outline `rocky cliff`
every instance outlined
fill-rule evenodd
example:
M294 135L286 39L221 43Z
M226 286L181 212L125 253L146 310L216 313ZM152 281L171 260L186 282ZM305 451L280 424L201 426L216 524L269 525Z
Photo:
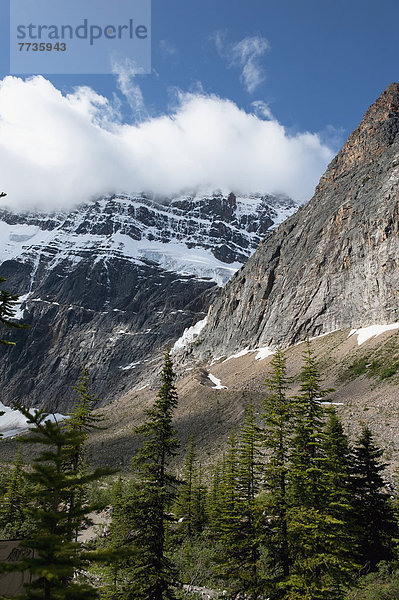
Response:
M195 346L186 350L186 354L200 358L223 356L248 347L287 346L309 336L317 336L334 330L399 321L399 114L399 84L393 83L368 110L362 121L323 175L312 199L295 214L267 236L251 259L234 276L210 308L207 324Z
M94 390L107 402L135 386L142 372L191 325L204 317L215 293L250 256L266 233L297 208L289 198L261 195L238 198L233 195L214 194L207 197L181 197L170 199L155 199L140 195L106 197L79 207L68 213L17 213L5 210L0 211L0 273L7 278L7 286L22 296L18 316L31 326L29 331L13 332L16 348L1 350L0 373L0 401L10 404L13 400L59 412L72 408L73 387L82 364L86 364L93 375Z

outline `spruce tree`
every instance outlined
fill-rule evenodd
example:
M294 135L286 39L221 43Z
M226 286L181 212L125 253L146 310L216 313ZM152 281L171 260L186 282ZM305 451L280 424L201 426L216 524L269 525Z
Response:
M312 508L318 508L323 497L322 458L322 448L324 407L320 402L332 391L322 388L322 378L308 338L303 358L304 362L299 378L300 384L299 394L295 396L296 409L296 419L291 458L290 476L292 501L302 506L308 506Z
M15 320L15 308L20 297L3 289L0 292L0 324L11 329L26 329L30 326L22 324ZM15 346L15 342L3 339L0 338L0 344L11 346ZM4 283L6 279L0 276L0 283Z
M144 437L143 443L133 461L133 468L135 477L119 517L125 521L124 528L127 533L123 543L130 548L135 557L131 572L131 581L124 597L130 600L167 600L175 598L173 587L176 582L175 571L167 556L166 549L166 529L171 519L170 510L176 495L177 480L168 470L170 459L176 455L179 444L173 426L173 414L178 402L177 394L174 382L175 377L170 353L167 351L161 376L162 383L153 407L146 411L147 421L135 431Z
M194 530L193 522L194 518L194 503L195 491L196 463L195 446L193 436L191 436L188 451L183 470L183 480L178 499L178 515L183 521L184 526L183 527L189 537L192 537Z
M136 555L133 543L133 527L136 519L134 498L135 488L125 482L119 477L112 490L112 518L106 539L106 549L114 557L102 569L100 574L101 582L101 600L127 600L134 597L131 590L134 585L135 559Z
M1 501L0 510L0 524L2 531L2 535L10 539L19 538L27 533L31 525L29 521L26 508L30 499L30 494L33 490L28 488L24 475L24 467L22 455L22 446L20 446L13 464L5 493Z
M104 421L102 416L93 414L93 411L100 400L91 392L89 384L89 373L85 365L81 371L77 384L74 388L76 392L77 396L76 402L74 410L70 413L65 425L67 430L72 433L72 438L76 440L75 446L70 448L70 469L76 475L80 475L84 478L86 471L86 444L89 433L94 430L104 429L100 424ZM87 484L80 487L74 484L69 499L70 525L76 542L78 535L78 527L74 526L72 516L74 509L75 503L82 504L87 500Z
M237 566L236 571L239 587L247 592L252 599L258 598L261 590L261 581L259 573L259 561L261 534L260 529L261 511L257 502L257 496L260 489L261 478L260 465L260 430L256 422L256 415L254 407L250 402L245 411L244 423L238 439L238 478L237 482L238 492L239 534L236 541Z
M315 357L307 339L304 357L304 363L300 376L300 390L296 398L296 418L289 473L290 480L288 522L288 533L290 560L290 571L286 583L290 600L337 600L342 598L344 585L348 580L352 564L348 559L346 545L348 541L345 524L337 515L337 503L344 503L344 496L339 483L344 474L339 472L343 465L338 466L335 461L337 451L336 444L342 448L344 441L341 435L337 435L336 424L329 436L327 445L324 433L324 409L321 402L330 391L322 388L322 381ZM333 481L337 489L331 488Z
M221 490L223 467L222 461L218 461L215 465L212 471L209 493L207 496L206 507L206 511L207 519L209 523L209 527L211 534L214 538L218 537L220 532L221 512L221 507L222 503L221 496Z
M268 457L264 472L265 476L264 486L265 492L263 500L266 512L270 517L268 547L270 582L276 586L288 576L289 568L288 536L287 528L288 490L288 472L292 433L292 424L294 416L294 405L292 400L287 394L290 381L287 375L286 361L284 353L278 349L271 362L272 372L266 381L269 392L264 402L263 423L264 421L263 444L267 452Z
M81 545L72 541L70 522L71 515L75 526L84 519L86 514L91 511L91 507L76 503L71 514L69 507L70 490L96 480L106 472L100 468L92 473L81 476L70 469L71 449L80 443L79 434L48 420L48 415L42 411L32 414L21 405L16 406L33 427L29 435L21 440L26 443L39 445L41 450L39 456L33 460L32 470L25 472L25 477L35 488L35 498L28 510L35 528L21 544L33 552L33 556L23 559L18 565L2 566L3 570L17 569L30 572L34 581L28 585L23 598L29 600L75 600L97 598L97 592L88 585L80 584L74 577L76 573L88 566L90 554L86 553Z
M237 450L236 438L233 432L229 438L229 445L228 450L224 456L221 467L221 486L218 500L219 504L218 510L219 526L220 551L218 559L218 573L222 580L231 588L235 588L238 580L237 571L241 546L241 527L239 503Z
M375 444L371 430L365 426L353 452L352 461L353 465L352 472L352 483L351 490L354 500L353 513L356 529L359 561L364 569L374 569L380 561L389 560L393 557L394 544L393 540L398 534L391 499L386 490L386 485L382 475L386 465L380 461L384 451Z
M201 466L198 464L193 436L191 436L183 471L183 480L180 486L177 502L177 511L178 515L182 520L182 526L180 529L190 537L202 530L205 524L206 518L205 512L206 494L206 489L202 482Z

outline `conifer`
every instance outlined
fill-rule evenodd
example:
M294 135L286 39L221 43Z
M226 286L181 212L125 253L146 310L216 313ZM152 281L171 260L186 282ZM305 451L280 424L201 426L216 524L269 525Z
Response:
M20 323L15 320L15 310L19 298L20 297L3 289L0 292L0 325L13 329L26 329L30 326ZM0 338L0 344L10 346L14 346L15 342L3 339ZM4 283L6 279L0 276L0 283Z
M178 400L174 381L175 377L170 352L167 351L161 376L161 386L153 407L146 411L147 421L135 431L144 437L141 447L133 460L134 480L119 512L122 532L124 536L123 544L130 549L131 556L136 556L131 564L130 580L122 597L131 600L169 600L175 597L173 586L176 582L176 573L166 554L166 528L171 519L170 510L176 495L177 480L168 470L170 459L176 455L179 444L173 426L173 413Z
M276 583L288 576L289 566L287 522L288 494L288 472L292 433L292 424L294 416L294 405L292 400L287 394L290 381L287 375L286 361L284 353L278 348L271 362L272 372L266 381L269 392L264 402L263 423L264 421L263 444L267 452L267 462L265 468L265 479L264 486L266 494L264 498L265 508L270 519L269 528L270 533L268 543L269 548L271 579Z
M73 577L78 571L87 567L90 555L84 551L81 545L72 541L69 519L71 515L68 504L71 490L75 486L80 486L97 479L106 473L101 468L82 477L78 475L69 468L71 456L71 448L80 443L79 434L48 420L48 415L40 410L33 415L21 405L16 406L33 427L29 435L21 440L26 443L39 445L41 449L39 456L34 459L31 471L25 472L25 477L35 488L35 502L28 508L34 526L33 530L21 544L32 551L33 556L23 559L18 565L2 566L3 570L16 569L30 572L34 581L28 585L23 598L29 600L89 600L97 597L97 592L88 585L78 583ZM92 508L75 503L72 514L73 522L77 525Z
M374 569L380 561L392 559L393 555L394 538L398 536L391 499L386 489L386 484L382 476L384 470L386 466L381 460L384 451L375 444L371 430L365 426L353 452L352 484L351 489L354 501L353 512L357 535L359 560L364 569L370 568Z

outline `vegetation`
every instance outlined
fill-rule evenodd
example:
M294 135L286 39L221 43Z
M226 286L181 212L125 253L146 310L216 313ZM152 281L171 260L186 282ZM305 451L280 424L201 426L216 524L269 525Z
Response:
M29 325L22 324L15 320L15 309L19 297L11 292L1 289L0 292L0 325L10 329L27 329ZM0 344L10 346L14 346L15 342L5 339L0 339ZM0 283L4 283L6 279L0 276Z
M136 431L143 441L132 463L131 477L114 481L111 496L94 483L105 473L88 471L84 451L89 431L103 425L93 411L97 399L90 393L88 372L84 368L77 386L77 406L65 425L49 422L41 411L33 416L20 406L35 428L25 441L40 445L42 451L30 469L26 468L19 453L11 469L0 477L0 523L3 533L24 537L23 545L36 553L16 566L28 570L36 577L22 598L40 599L163 600L197 597L187 586L210 589L228 600L355 600L390 600L398 597L398 501L390 495L384 477L383 450L376 445L372 432L366 427L352 446L335 411L327 402L330 390L324 389L316 359L307 341L297 395L290 396L285 357L279 350L272 359L262 415L248 402L240 432L232 432L223 459L215 465L207 487L193 438L187 449L181 481L170 469L179 447L173 421L178 400L171 356L166 353L158 395L144 422ZM89 500L103 494L112 505L112 518L105 535L86 545L77 541L83 520L94 507Z
M399 350L397 338L394 337L383 344L373 351L359 356L349 364L344 365L340 374L340 380L345 381L354 379L361 375L365 375L370 378L381 381L394 377L399 375Z

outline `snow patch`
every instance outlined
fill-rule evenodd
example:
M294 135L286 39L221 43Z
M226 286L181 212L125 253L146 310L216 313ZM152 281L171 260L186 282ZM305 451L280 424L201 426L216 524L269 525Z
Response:
M249 347L246 347L245 349L237 353L230 356L223 361L223 363L227 362L233 359L239 358L246 355L251 352L253 352L253 350L250 350Z
M221 385L221 380L217 378L213 375L210 373L209 372L208 377L211 381L211 382L215 384L213 388L211 389L228 389L227 386L225 386Z
M255 356L255 360L262 360L276 353L268 347L263 347L256 350L258 351L257 355Z
M370 339L378 336L386 332L394 330L399 329L399 323L394 323L389 325L374 325L363 328L356 329L352 329L347 337L351 337L353 335L357 335L358 347Z
M0 417L0 432L3 436L3 438L11 437L25 432L35 426L31 425L28 425L26 418L22 413L7 406L5 406L0 400L0 411L6 413ZM57 413L55 414L50 414L46 420L53 422L57 422L68 418L64 415ZM35 414L35 409L30 409L31 415Z
M141 361L135 361L137 362L133 362L128 365L123 367L121 366L118 368L124 371L133 369L140 364L141 364Z
M185 347L194 341L199 335L205 326L207 322L207 316L205 318L199 321L193 326L189 328L185 329L183 334L175 343L172 349L172 353L176 352L176 351Z
M261 347L253 349L249 349L249 346L237 353L230 356L223 361L223 363L230 361L230 360L239 358L251 353L257 353L254 360L262 360L276 353L271 348L266 346L267 347Z

